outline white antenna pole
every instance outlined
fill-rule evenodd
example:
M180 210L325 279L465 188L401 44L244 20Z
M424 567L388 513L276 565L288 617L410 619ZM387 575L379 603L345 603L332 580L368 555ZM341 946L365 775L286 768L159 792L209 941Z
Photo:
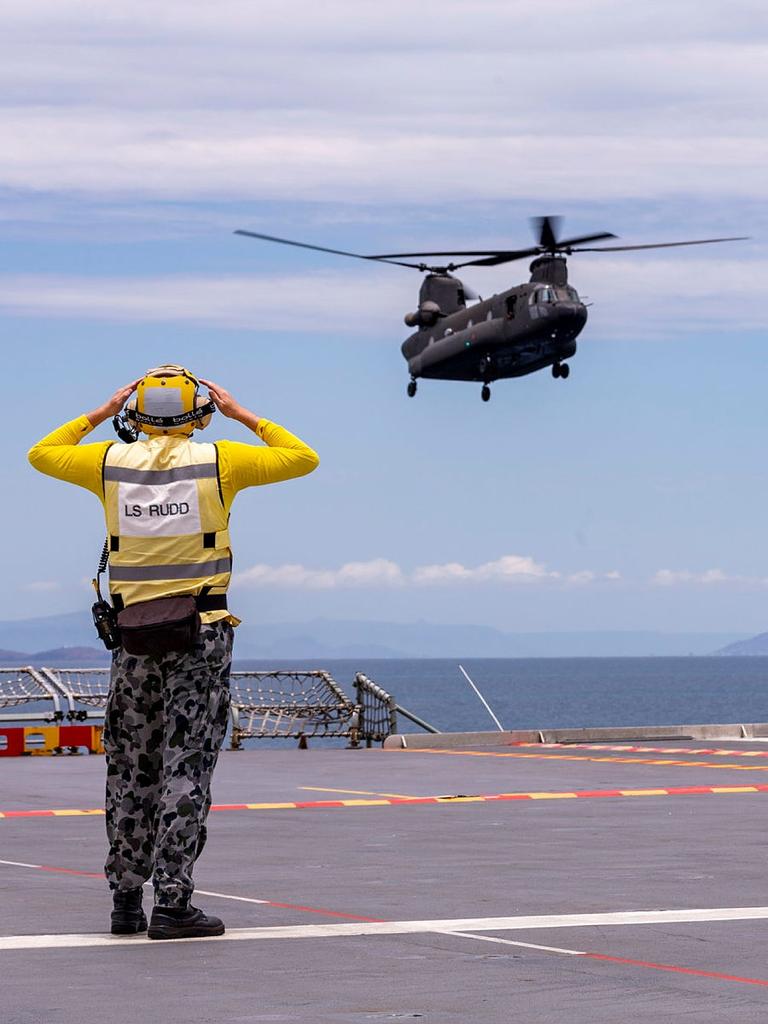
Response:
M504 728L479 690L462 665L459 663L459 668L462 673L490 715L499 730L504 732Z

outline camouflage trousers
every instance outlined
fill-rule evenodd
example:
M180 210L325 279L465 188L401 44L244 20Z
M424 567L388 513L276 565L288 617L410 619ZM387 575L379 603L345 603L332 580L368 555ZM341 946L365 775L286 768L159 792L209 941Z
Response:
M121 649L114 651L103 738L107 761L106 824L109 849L105 871L111 889L136 889L152 876L158 906L185 906L193 890L192 869L206 841L206 820L211 801L210 782L227 726L230 699L229 682L234 628L225 621L203 624L195 647L190 652L177 652L158 657L129 655Z

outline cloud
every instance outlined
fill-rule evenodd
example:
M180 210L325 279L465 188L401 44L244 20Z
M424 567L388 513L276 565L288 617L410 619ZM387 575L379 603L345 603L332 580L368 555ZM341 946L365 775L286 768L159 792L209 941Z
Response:
M219 277L186 275L111 278L40 275L0 275L0 307L15 315L68 317L121 322L190 322L239 329L336 332L345 330L356 335L399 327L402 312L416 304L414 282L409 280L410 289L403 279L372 273L367 281L361 278L352 286L343 273L321 272L300 274Z
M117 322L194 323L236 329L334 333L400 338L408 333L401 316L416 305L417 276L406 276L396 268L346 269L284 274L265 273L222 275L169 275L110 277L27 274L0 274L0 308L13 315L76 318ZM582 293L599 302L584 336L612 338L646 336L667 337L672 334L764 329L766 313L759 282L768 276L768 259L741 260L720 255L712 259L692 257L689 252L676 258L644 256L638 261L603 258L571 264L573 281ZM502 272L475 270L461 275L485 296L528 278L524 264ZM637 295L653 295L653 302L645 307L641 326L627 312L628 304L636 301Z
M613 198L664 194L765 196L764 168L768 147L761 124L768 72L758 28L764 18L760 3L740 0L737 17L723 4L652 0L641 5L611 4L604 0L549 0L546 18L535 0L478 0L472 4L421 0L417 29L407 0L301 3L299 16L279 0L223 0L216 5L165 0L161 11L145 0L93 7L93 3L7 0L0 43L0 131L4 140L0 184L13 189L161 197L306 198L332 202L399 197L411 202L517 195Z
M495 561L488 562L474 568L468 568L458 563L449 563L423 566L414 570L411 576L412 582L417 585L434 585L469 582L481 583L496 582L522 583L540 580L559 578L560 573L547 571L545 567L529 557L513 555L506 555Z
M61 584L56 581L32 581L22 585L22 589L29 592L36 593L53 592L61 589Z
M707 586L729 584L764 585L768 584L768 579L759 577L735 574L729 574L718 568L714 568L701 571L659 569L652 578L651 583L656 586L669 587L684 585Z
M617 572L601 573L585 570L570 575L549 569L529 556L505 555L498 559L471 568L457 562L429 564L406 571L393 561L381 558L365 562L349 562L336 569L316 569L297 564L274 566L260 564L235 575L235 583L241 586L268 586L314 590L391 587L445 587L471 585L518 585L559 582L565 585L582 585L621 578Z
M507 199L512 181L517 195L539 196L543 191L601 201L662 195L710 197L713 191L739 197L765 198L764 166L768 161L768 140L758 135L732 135L702 130L681 136L678 129L638 137L596 125L573 136L566 131L480 119L471 111L444 124L438 118L414 116L395 123L358 114L304 112L287 117L283 111L241 110L113 110L54 106L0 109L0 132L4 140L1 188L134 197L262 200L373 201L385 195L390 201L426 202L451 201L470 190L472 198ZM494 159L477 158L491 151Z
M396 563L383 559L376 559L366 562L349 562L334 570L321 570L308 568L299 564L287 564L275 567L263 564L258 564L235 576L235 583L246 586L269 586L316 590L382 586L389 587L402 585L404 581L402 571Z

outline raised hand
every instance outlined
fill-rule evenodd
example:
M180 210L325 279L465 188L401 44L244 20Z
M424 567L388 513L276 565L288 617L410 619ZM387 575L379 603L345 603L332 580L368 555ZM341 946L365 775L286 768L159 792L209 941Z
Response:
M201 384L208 388L210 397L219 411L225 416L236 420L253 430L257 429L259 422L258 416L238 403L228 391L219 385L207 379L199 378Z
M132 383L123 386L116 391L111 398L101 406L91 412L87 413L87 417L93 426L97 426L105 420L115 415L120 412L127 401L136 389L142 378L135 379Z

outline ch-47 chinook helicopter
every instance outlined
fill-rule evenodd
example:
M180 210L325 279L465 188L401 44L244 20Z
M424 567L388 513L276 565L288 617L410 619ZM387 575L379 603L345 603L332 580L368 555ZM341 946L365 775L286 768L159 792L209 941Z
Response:
M576 339L587 322L587 308L575 289L568 282L566 257L576 252L612 252L664 248L743 240L746 236L639 245L590 247L585 244L618 237L605 232L564 239L558 237L560 218L548 216L533 219L539 243L526 249L391 253L378 255L364 255L294 241L240 229L236 234L322 252L417 269L427 275L420 288L418 310L405 316L405 325L418 328L401 346L411 377L406 391L411 398L416 395L418 378L482 382L481 397L486 403L490 398L490 383L499 379L523 376L550 366L553 378L567 379L571 369L565 360L576 354ZM483 300L452 275L455 270L468 266L494 266L533 256L529 281ZM423 263L401 262L406 259L447 256L473 258L436 267ZM478 300L467 306L467 299Z

